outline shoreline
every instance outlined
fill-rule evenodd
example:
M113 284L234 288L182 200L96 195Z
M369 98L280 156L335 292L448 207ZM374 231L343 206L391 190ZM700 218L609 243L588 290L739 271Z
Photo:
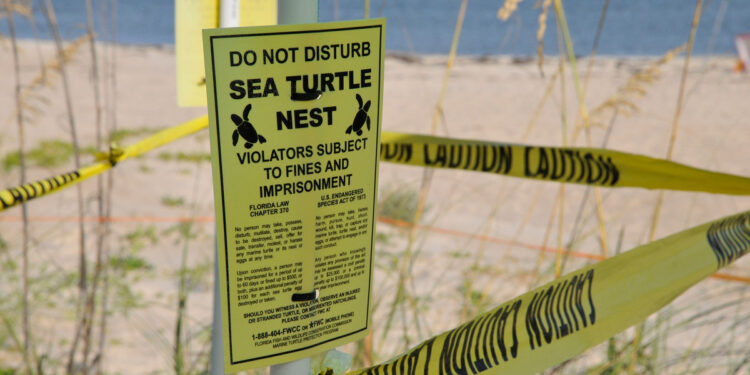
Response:
M503 54L464 54L458 53L455 57L467 60L477 60L481 61L490 60L497 60L514 59L534 62L538 58L536 54L523 55ZM112 45L128 49L152 49L175 52L175 43L155 44L125 43L119 42L113 44L108 41L97 40L97 46L104 46L108 47ZM399 50L392 50L386 49L386 57L390 57L407 60L417 58L448 58L449 53L422 53ZM595 58L614 59L636 59L636 60L657 58L663 56L663 54L646 55L640 54L602 54L596 53ZM691 59L720 58L739 58L735 50L734 53L716 54L706 54L694 50ZM16 40L20 44L29 44L37 42L53 45L53 40L49 39L42 39L20 38ZM545 60L559 58L560 54L544 54ZM585 61L589 59L590 55L576 55L577 61ZM67 39L63 41L64 45L77 39ZM664 53L669 52L666 49Z

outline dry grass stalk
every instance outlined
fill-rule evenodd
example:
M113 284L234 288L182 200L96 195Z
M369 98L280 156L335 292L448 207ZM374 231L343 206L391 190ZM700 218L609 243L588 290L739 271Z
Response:
M110 0L100 3L101 24L111 26L111 33L110 42L103 53L104 59L102 78L104 76L104 114L107 118L110 137L117 129L117 97L116 93L117 85L116 63L117 59L116 53L117 35L117 0ZM104 266L102 274L102 290L99 303L99 326L97 350L96 356L99 360L93 362L93 372L98 375L103 374L102 365L104 356L107 331L107 321L109 305L110 282L108 268ZM108 217L110 213L114 182L114 174L110 171L107 175L106 205ZM106 264L108 256L105 252L104 264Z
M570 34L561 0L554 0L555 13L561 33L564 38L567 54L571 67L576 91L578 98L579 115L581 116L583 125L586 135L586 144L591 147L591 139L588 125L589 121L589 116L585 101L583 89L577 67L577 63L574 51L573 44ZM602 255L607 253L608 239L603 211L601 194L598 187L594 187L594 191L600 242ZM572 143L575 144L576 138L574 133ZM563 54L561 53L561 59Z
M591 111L589 123L589 127L604 127L605 115L611 113L604 138L600 147L606 147L617 116L621 113L627 116L639 111L636 101L646 95L648 86L653 83L659 78L662 66L684 51L686 45L681 45L669 51L660 58L644 68L637 71L621 86L617 88L614 94L601 103ZM588 199L589 189L587 189L579 207L570 241L567 246L570 247L579 235L579 224L585 204ZM573 138L577 137L578 132L583 128L579 117ZM587 77L590 72L592 58L589 62L589 68L587 72ZM588 80L584 84L584 92L586 91ZM603 10L601 21L606 10ZM602 256L608 256L604 252Z
M521 137L521 143L525 143L529 137L538 119L541 112L550 96L559 75L559 69L549 80L543 95L527 125ZM503 257L500 263L505 264L508 256L521 234L530 220L533 211L540 198L542 190L540 185L535 194L522 222L511 240L511 245L508 245L503 251ZM490 227L489 223L499 209L502 202L502 197L504 194L505 186L503 179L498 186L498 194L490 214L488 216L488 220L485 224L484 233L485 238L489 233ZM487 283L480 294L480 298L476 305L481 306L488 302L491 292L492 283ZM477 269L479 261L483 258L484 247L487 241L483 236L480 242L479 250L475 259L475 263L469 270ZM468 273L467 278L469 285L473 284L476 273ZM466 291L465 299L468 300L471 289L467 287ZM462 319L471 318L467 315L462 313ZM465 307L464 312L469 311Z
M412 309L416 330L421 332L421 327L415 299L406 289L411 277L410 270L413 263L413 248L416 241L417 227L416 225L409 232L404 256L401 260L396 293L387 316L381 340L385 341L385 337L389 331L397 310L403 301L408 301ZM433 118L431 134L436 134L438 124L443 112L442 107L447 89L447 85L453 65L468 4L468 0L462 0L458 15L448 59L440 93ZM424 168L417 205L413 221L417 225L420 222L424 211L426 200L430 187L434 170L429 168ZM409 347L409 338L405 327L403 333L403 341L405 345L405 349ZM402 319L405 319L406 312L402 309Z
M702 0L697 0L696 4L689 37L687 45L686 56L681 77L676 108L666 158L667 160L671 160L678 131L679 121L683 104L686 79L689 71L689 64L692 53L695 37L702 10ZM640 344L643 337L644 324L642 322L636 329L633 341L632 357L630 366L628 370L629 374L636 372L634 367L639 353ZM664 191L660 190L658 194L656 203L654 209L649 234L649 243L654 240L659 221L660 211L663 203Z
M605 0L602 9L596 31L591 53L589 57L582 90L581 99L585 100L591 73L596 54L598 50L598 46L609 4L609 0ZM595 186L594 191L596 205L598 224L600 233L599 237L602 257L608 257L608 249L606 229L603 224L603 214L601 193L599 188ZM591 188L587 187L585 193L578 210L574 224L571 237L568 243L568 249L572 246L577 235L578 222L587 201ZM576 134L582 125L581 120L581 112L579 110L575 125L573 139L576 140ZM605 140L610 133L616 114L610 123ZM564 267L567 257L564 257L562 266ZM590 118L589 123L584 125L590 126ZM586 138L589 142L591 138ZM606 146L606 139L604 143Z
M4 13L0 13L0 19L5 18L9 18L9 23L13 22L12 18L12 14L15 13L27 17L27 18L32 17L31 6L21 2L5 1L3 7Z
M77 53L79 48L90 39L90 35L86 34L70 43L63 49L62 53L48 61L37 75L32 78L30 82L22 87L21 92L21 104L12 117L18 116L18 110L24 110L25 121L35 121L33 116L42 112L44 107L49 106L49 100L41 94L43 88L55 88L55 78L60 76L61 67L70 62Z
M686 49L686 45L681 45L667 52L659 59L650 64L644 68L637 71L621 86L617 89L615 93L600 104L591 111L591 118L590 122L591 126L603 126L603 116L611 111L615 111L628 117L640 109L635 102L646 95L648 91L648 86L654 83L661 76L661 67Z
M678 97L668 149L666 157L667 160L671 160L672 158L679 126L679 121L683 106L685 94L684 94L686 81L689 70L690 59L692 54L695 37L702 10L702 0L697 0L696 6L692 22L690 35L687 48L685 62L681 77Z
M583 85L583 94L584 98L586 97L590 76L595 58L598 50L598 46L601 34L606 17L607 12L610 0L605 0L602 9L596 31L594 41L592 47L591 53L589 57Z
M549 239L553 229L555 219L558 212L558 207L560 203L559 195L557 195L553 204L550 209L550 213L549 217L544 234L543 238L542 247L544 248L548 247ZM530 287L531 288L538 284L541 279L541 270L542 264L545 258L545 252L540 251L536 262L534 272L533 270L532 275L535 275L535 279L531 282Z
M59 73L64 65L70 62L75 55L79 48L92 39L92 34L86 34L69 43L60 53L45 64L42 71L34 77L24 89L25 94L32 90L41 87L54 87L49 73Z
M465 17L468 0L463 0L460 7L457 21L448 58L446 65L446 70L443 79L441 89L432 122L431 135L436 133L439 120L443 112L443 104L447 90L447 86L454 63L463 23Z
M521 223L505 248L502 252L503 256L498 264L507 264L508 260L508 256L516 245L527 224L529 223L532 215L541 197L543 190L542 185L539 185L534 195ZM474 304L478 306L484 306L489 302L492 295L492 288L496 286L493 282L486 283L479 296L479 300ZM489 237L488 229L480 238L482 246L486 243ZM476 272L474 274L467 276L467 280L474 284L472 276L476 276ZM533 274L534 282L539 279L539 274ZM479 265L475 263L471 268L476 269L480 266ZM462 320L474 318L470 317L464 316ZM481 256L476 259L481 260ZM498 202L500 201L500 197L498 197ZM486 228L489 229L489 224ZM495 217L493 215L489 217ZM482 313L480 311L476 313Z
M559 71L556 71L554 75L550 79L545 90L542 98L536 108L532 117L526 127L521 137L521 142L524 144L531 134L534 127L537 122L543 108L550 96L555 85L556 81L559 76Z
M89 368L94 366L94 364L89 365L88 357L91 352L91 338L95 315L96 298L105 265L104 261L105 255L105 242L109 229L108 222L98 222L96 233L96 256L94 268L94 272L84 306L83 317L84 324L83 331L83 356L84 374L88 373ZM96 146L98 150L102 149L101 103L99 86L100 82L96 48L92 4L92 0L86 0L87 25L92 63L92 83L94 94ZM103 176L97 175L97 192L96 196L98 217L109 217L109 201L105 202L105 197ZM101 362L101 353L93 358L96 363Z
M538 17L538 21L539 25L537 31L537 38L538 44L537 48L538 66L540 72L543 76L544 48L544 38L546 30L546 24L548 11L551 4L553 0L544 0L542 4L540 13Z
M503 201L503 197L506 193L506 185L501 183L497 188L497 195L491 208L486 220L483 224L483 228L481 232L482 238L475 253L474 260L470 266L464 272L464 284L465 282L464 298L465 302L461 309L460 318L463 321L471 319L480 312L471 307L481 306L481 302L486 302L489 290L492 283L486 283L484 289L479 296L480 303L474 304L471 303L474 286L476 279L479 274L477 271L480 267L485 253L487 242L484 238L490 235L493 220L498 211Z
M503 6L498 10L497 14L497 18L503 21L507 21L510 17L515 11L517 9L518 5L522 0L505 0Z
M583 91L581 81L578 73L577 62L574 51L573 42L570 34L561 0L554 0L555 13L560 30L564 39L564 43L574 80L575 87L579 102L579 109L583 121L585 127L588 122L588 113L584 99ZM560 50L561 58L564 54Z
M567 116L565 68L565 62L563 48L562 34L561 30L563 23L557 22L558 47L560 52L558 73L560 77L561 101L560 112L562 136L562 142L563 146L567 146L568 142L567 135ZM559 213L557 237L557 247L561 249L564 223L565 199L565 184L560 184L557 198L559 202ZM554 263L554 278L557 279L562 275L563 269L563 253L556 253Z
M26 183L26 167L24 153L24 131L23 114L21 98L20 67L18 49L16 39L14 17L14 12L27 10L29 9L21 4L11 2L11 0L5 0L4 4L11 38L15 84L14 89L16 103L16 119L18 127L19 145L18 153L19 153L20 170L19 183L21 186ZM22 203L22 210L23 222L22 229L22 307L21 328L23 335L23 358L27 373L33 373L34 370L30 356L31 350L31 334L29 322L30 318L29 303L28 251L29 251L28 211L25 203Z
M600 38L609 4L609 0L605 0L600 16L595 35L591 53L589 57L583 84L582 96L585 100L586 96L590 77L598 48ZM577 133L582 126L591 126L590 118L588 123L583 124L580 111L576 120L576 126L574 130L574 134L573 139L576 139Z
M62 39L60 34L54 9L51 0L47 0L41 3L43 12L54 40L59 64L59 70L62 83L68 123L69 123L72 143L75 169L80 169L80 151L76 126L73 112L72 97L69 82L65 68L66 62ZM83 328L86 324L85 319L86 315L82 313L86 297L86 292L88 288L86 266L87 265L85 247L85 230L83 220L80 221L78 230L79 238L79 298L78 313L81 318L75 329L75 333L70 353L66 367L67 373L72 373L75 354ZM83 193L80 185L76 186L79 219L83 217L84 211Z

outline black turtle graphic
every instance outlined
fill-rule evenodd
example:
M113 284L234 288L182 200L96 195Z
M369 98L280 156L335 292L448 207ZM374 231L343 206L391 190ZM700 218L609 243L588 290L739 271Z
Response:
M243 112L242 118L235 114L231 114L231 119L237 127L232 134L233 145L236 146L240 135L245 140L244 147L249 150L256 142L265 143L266 139L258 133L248 119L248 115L252 107L251 104L247 104Z
M363 106L363 101L362 97L358 94L355 95L359 105L359 108L351 125L346 129L346 134L350 134L353 130L358 136L362 136L362 129L363 125L367 124L367 130L370 130L370 118L367 112L369 109L372 102L368 100Z

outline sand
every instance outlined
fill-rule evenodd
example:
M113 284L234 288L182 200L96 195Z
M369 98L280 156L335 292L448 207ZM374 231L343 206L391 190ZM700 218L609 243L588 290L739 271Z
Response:
M206 155L209 151L207 130L139 158L118 164L113 173L112 217L141 219L113 224L109 245L110 255L136 255L150 264L149 269L116 275L111 287L109 327L104 366L107 372L138 373L170 372L179 266L183 245L170 218L214 215L210 164L164 160L180 152ZM457 58L448 84L440 122L432 123L445 71L446 56L387 56L382 130L430 134L434 124L437 134L460 138L544 145L562 145L563 111L569 139L578 118L576 91L567 65L564 96L556 84L526 139L522 137L559 65L557 57L547 57L542 77L535 61L521 61L507 57ZM542 258L542 280L531 277L540 254L534 250L422 230L413 272L415 293L420 296L422 338L459 324L465 305L461 286L468 273L477 274L476 289L488 292L487 308L549 279L550 255ZM542 245L561 185L468 172L437 170L433 175L424 222L430 226L536 245ZM748 106L750 75L734 72L734 56L692 58L673 159L692 166L750 177ZM70 189L30 203L32 273L47 276L32 286L39 293L32 308L32 327L40 354L48 350L54 358L69 348L59 340L71 338L77 250L77 225L53 219L77 215L76 189ZM102 89L102 97L116 109L102 114L105 127L145 129L143 135L205 114L205 108L177 108L173 47L120 46L113 48L101 45L98 50L103 75L116 71L116 88ZM658 78L644 86L645 94L633 101L639 108L629 116L618 115L607 144L612 149L664 158L674 118L684 58L678 57L662 66ZM196 268L189 294L187 332L192 339L189 353L205 353L210 325L212 296L213 222L194 223L188 249L188 264ZM602 189L609 248L625 250L646 242L657 192L634 188ZM750 208L750 198L699 193L666 192L656 237ZM376 345L384 359L399 349L400 329L383 344L380 336L386 307L391 301L395 274L390 262L402 253L405 234L400 230L381 223L378 230L391 238L377 246L374 300L383 302L375 315ZM33 148L43 140L70 140L61 79L56 73L51 78L52 86L35 91L40 112L26 122L24 147ZM95 145L95 112L88 45L83 45L67 67L75 119L81 146ZM585 102L589 111L606 100L637 71L657 59L644 57L620 58L598 57L593 64ZM0 87L0 157L17 149L18 133L15 121L11 54L0 53L0 66L6 77ZM382 163L380 171L381 191L418 190L422 176L422 169ZM557 239L557 221L545 245L568 244L586 187L565 185L563 238ZM49 43L22 42L22 84L26 84L40 72L39 54L48 61L54 52ZM8 246L9 257L20 257L20 207L0 213L0 234ZM580 226L585 235L577 245L577 251L599 253L592 198L588 195ZM674 303L687 304L739 285L707 280ZM26 179L33 180L74 169L70 159L58 167L30 167ZM95 179L80 184L85 197L85 216L96 216ZM607 111L597 118L604 125L591 129L592 145L601 145L613 112ZM19 295L17 279L5 278L0 284L1 301ZM18 169L0 173L0 188L18 184ZM88 258L94 261L93 223L87 224ZM750 275L747 261L729 269L733 274ZM11 303L0 303L2 314L17 314ZM0 357L14 364L18 356L0 352ZM573 259L565 269L572 270L586 262ZM132 234L152 231L157 241ZM581 59L578 66L584 73L589 60ZM175 206L164 203L181 199L185 204ZM124 144L136 141L141 135L125 139ZM474 262L486 268L475 273ZM82 157L84 165L92 161L90 156ZM576 145L585 145L584 137L579 137Z

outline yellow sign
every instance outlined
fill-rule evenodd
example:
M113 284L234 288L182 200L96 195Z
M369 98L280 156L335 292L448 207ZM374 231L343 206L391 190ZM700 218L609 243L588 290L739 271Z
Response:
M660 309L695 284L750 252L750 210L692 228L636 248L591 266L585 267L520 296L474 318L458 327L427 340L390 362L349 373L360 375L383 375L440 374L451 375L532 374L541 372L576 355L639 322Z
M175 38L178 105L184 107L206 107L206 96L201 35L203 29L219 27L219 0L175 0ZM242 0L239 4L239 26L251 26L274 25L277 21L277 0Z
M302 358L364 337L369 327L369 305L382 102L384 19L317 24L204 30L204 42L222 302L226 371L237 371Z

